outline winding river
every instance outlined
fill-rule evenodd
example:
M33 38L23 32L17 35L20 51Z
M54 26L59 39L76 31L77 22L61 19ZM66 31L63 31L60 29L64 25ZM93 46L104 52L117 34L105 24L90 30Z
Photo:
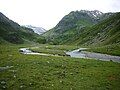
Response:
M71 57L82 58L86 58L99 60L106 61L110 61L119 62L120 64L120 57L118 56L107 55L107 54L96 53L85 51L84 50L88 48L79 48L79 49L68 52L65 53L71 56Z
M107 54L96 53L85 51L84 50L88 48L79 48L79 49L67 52L65 53L71 57L78 58L82 58L93 59L105 61L112 61L120 63L120 57L118 56L107 55ZM40 53L34 52L32 51L28 48L21 48L19 51L23 54L39 55L50 56L59 56L57 55L50 54Z
M57 56L59 55L48 54L35 52L32 51L28 48L22 48L18 51L20 51L20 53L25 54L37 55L50 56Z

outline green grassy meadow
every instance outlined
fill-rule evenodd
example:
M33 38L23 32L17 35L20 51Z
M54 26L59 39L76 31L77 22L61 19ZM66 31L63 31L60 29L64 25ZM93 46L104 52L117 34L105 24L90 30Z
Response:
M88 59L73 58L66 56L57 57L55 56L50 56L30 55L24 55L19 53L19 48L25 47L29 47L34 50L41 51L45 53L51 53L53 54L57 52L57 54L64 54L64 51L72 50L78 47L76 46L56 45L57 46L47 45L36 45L40 48L31 48L35 45L15 45L11 44L13 45L0 45L0 90L119 90L120 88L120 63L111 62Z
M112 55L116 56L120 56L120 45L118 44L111 44L113 45L108 45L96 47L89 47L91 48L87 50L87 51L100 53Z

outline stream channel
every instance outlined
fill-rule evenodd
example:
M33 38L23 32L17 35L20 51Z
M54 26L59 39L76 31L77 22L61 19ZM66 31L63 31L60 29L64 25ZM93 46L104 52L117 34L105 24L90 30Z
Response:
M93 59L105 61L111 61L120 63L120 57L118 56L107 55L107 54L96 53L85 51L87 48L79 48L79 49L67 52L65 53L71 57L78 58L82 58ZM51 56L59 56L57 55L49 54L34 52L32 51L28 48L22 48L18 51L20 51L20 53L25 54L38 55Z

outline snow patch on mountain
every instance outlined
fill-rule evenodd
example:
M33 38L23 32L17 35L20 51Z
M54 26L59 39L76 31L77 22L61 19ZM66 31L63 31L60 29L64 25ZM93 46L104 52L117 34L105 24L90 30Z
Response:
M82 10L79 12L86 13L91 17L97 19L101 17L104 13L101 12L97 10L91 11L86 10Z
M41 27L37 27L30 25L25 25L25 27L32 29L35 33L39 34L39 35L44 33L45 32L47 31L45 29Z

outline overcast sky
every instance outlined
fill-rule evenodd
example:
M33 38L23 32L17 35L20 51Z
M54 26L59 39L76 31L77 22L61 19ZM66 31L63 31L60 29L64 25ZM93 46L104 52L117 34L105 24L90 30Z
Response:
M0 12L1 12L14 21L20 24L21 25L29 25L38 26L42 27L46 29L50 29L54 27L62 18L64 16L70 12L72 11L81 10L99 10L103 12L120 12L120 0L0 0Z

